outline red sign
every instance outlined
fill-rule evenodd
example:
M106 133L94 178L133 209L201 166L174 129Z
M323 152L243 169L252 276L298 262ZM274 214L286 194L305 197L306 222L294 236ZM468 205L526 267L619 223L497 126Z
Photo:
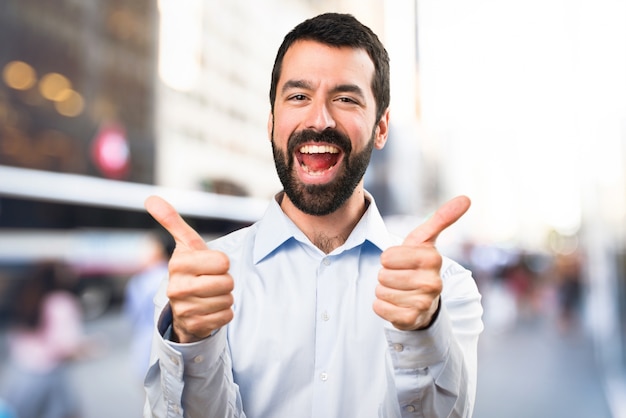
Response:
M130 151L126 137L125 129L119 125L115 124L106 124L101 127L94 139L92 146L92 158L96 166L105 177L115 179L121 179L126 177L129 171L130 165Z

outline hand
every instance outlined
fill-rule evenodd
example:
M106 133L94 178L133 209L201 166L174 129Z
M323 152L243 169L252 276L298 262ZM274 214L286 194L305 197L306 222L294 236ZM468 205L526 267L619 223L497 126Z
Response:
M185 343L195 342L207 337L215 330L229 323L233 317L232 309L234 281L228 272L230 263L228 257L222 252L210 250L197 232L185 222L173 207L164 200L156 196L152 196L145 200L145 208L174 238L176 246L169 263L169 280L167 292L173 315L173 333L174 341Z
M392 323L399 330L415 330L428 327L438 307L442 286L440 270L443 259L435 247L436 239L442 231L457 221L470 207L470 200L465 196L458 196L441 206L432 217L412 231L400 246L391 247L381 254L381 269L378 277L379 283L375 291L376 299L373 305L374 311L384 319Z

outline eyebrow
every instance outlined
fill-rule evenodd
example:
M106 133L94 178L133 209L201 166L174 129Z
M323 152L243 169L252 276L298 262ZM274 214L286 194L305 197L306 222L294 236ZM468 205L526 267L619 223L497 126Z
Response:
M357 95L363 99L365 96L362 89L358 85L352 84L339 84L331 89L331 93L352 93ZM281 88L282 93L284 93L290 89L301 89L312 90L313 88L311 83L305 80L288 80Z
M281 92L284 93L288 90L293 89L305 89L309 90L312 89L312 84L304 80L288 80L282 87Z

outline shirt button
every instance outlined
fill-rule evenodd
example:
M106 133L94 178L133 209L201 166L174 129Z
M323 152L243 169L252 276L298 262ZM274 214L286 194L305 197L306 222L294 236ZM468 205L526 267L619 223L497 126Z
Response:
M204 359L202 355L199 355L197 356L193 359L194 363L199 363L203 362Z
M404 348L402 344L398 343L394 343L396 344L393 344L393 350L397 352L402 352Z
M320 375L320 379L325 382L326 381L328 380L328 374L326 372L322 372Z
M174 365L178 366L179 364L179 362L177 358L173 356L171 356L170 359Z
M321 316L321 318L323 321L327 321L331 318L330 317L327 311L324 311Z
M412 405L408 405L406 408L406 411L411 413L414 412L415 412L416 408Z
M328 258L324 258L322 262L325 266L329 266L331 263L330 259Z

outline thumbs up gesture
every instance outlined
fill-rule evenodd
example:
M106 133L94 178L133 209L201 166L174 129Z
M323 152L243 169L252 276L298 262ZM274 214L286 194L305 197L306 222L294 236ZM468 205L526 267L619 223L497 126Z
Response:
M176 247L169 263L169 280L167 292L173 316L173 339L178 342L185 343L195 342L207 337L215 330L229 323L233 317L232 307L234 282L229 273L229 260L226 254L209 249L200 235L186 223L174 208L166 201L156 196L152 196L145 200L145 208L174 238Z
M470 208L470 200L465 196L459 196L442 205L432 217L412 231L400 246L390 247L381 254L381 268L378 278L379 283L375 291L376 299L373 304L373 309L379 316L393 324L398 330L415 330L425 328L429 326L438 307L441 292L443 287L440 272L442 258L435 246L436 240L440 233L459 219Z

